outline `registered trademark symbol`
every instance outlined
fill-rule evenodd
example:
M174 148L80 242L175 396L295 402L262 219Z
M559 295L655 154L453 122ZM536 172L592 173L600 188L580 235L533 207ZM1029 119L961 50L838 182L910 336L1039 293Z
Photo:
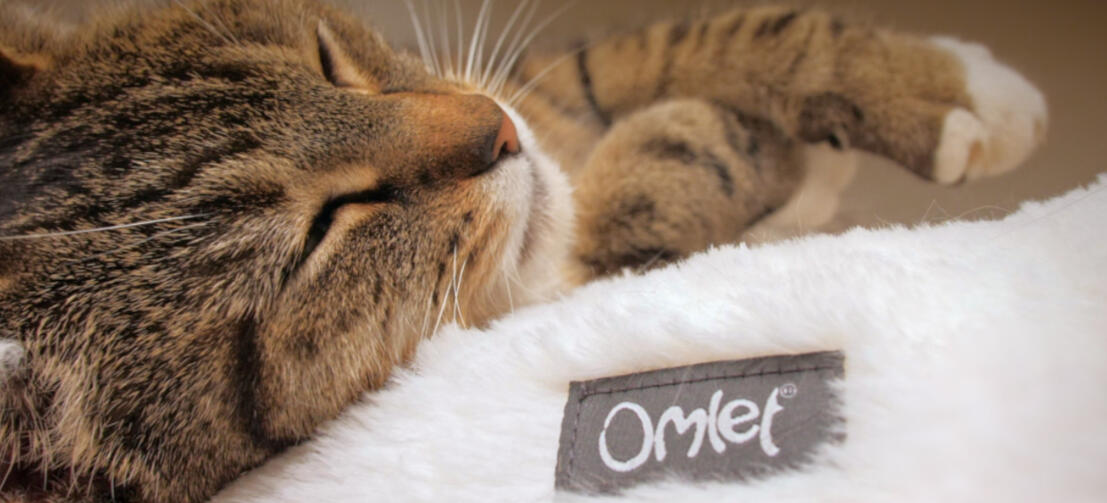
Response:
M780 393L783 398L791 398L795 396L798 391L797 386L793 383L789 383L782 385Z

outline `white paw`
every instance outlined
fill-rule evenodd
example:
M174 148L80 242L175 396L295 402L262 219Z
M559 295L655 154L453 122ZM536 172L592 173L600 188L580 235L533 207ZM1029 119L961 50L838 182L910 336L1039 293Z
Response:
M948 37L935 37L930 40L936 45L950 52L964 65L967 90L973 102L971 111L956 109L947 116L936 156L935 179L943 183L952 183L1000 174L1014 169L1028 157L1044 140L1048 115L1046 102L1042 94L1020 74L994 59L988 49L978 44L967 43Z
M935 164L932 176L936 182L947 184L954 184L971 177L973 173L980 173L986 170L984 153L989 137L988 129L971 112L958 108L949 113L945 119L938 148L935 154Z

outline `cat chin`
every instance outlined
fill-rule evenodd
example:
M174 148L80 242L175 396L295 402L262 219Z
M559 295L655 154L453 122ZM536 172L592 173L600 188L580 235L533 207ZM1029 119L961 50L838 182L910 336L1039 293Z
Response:
M490 318L528 304L551 299L566 288L565 274L572 240L573 210L569 181L557 164L541 151L533 133L519 114L501 102L501 106L516 125L521 147L520 152L502 160L495 176L489 178L487 190L501 211L508 215L512 223L498 271L499 278L494 278L489 284L488 307Z

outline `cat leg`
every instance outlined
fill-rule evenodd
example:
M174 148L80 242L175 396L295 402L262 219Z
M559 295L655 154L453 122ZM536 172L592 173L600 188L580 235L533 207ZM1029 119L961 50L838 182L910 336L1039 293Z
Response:
M548 70L534 93L579 118L589 128L603 128L665 99L699 98L756 116L770 119L788 134L812 144L828 140L888 158L925 179L951 184L1009 171L1024 161L1044 139L1048 111L1041 93L1017 72L994 59L984 47L944 38L926 38L864 25L852 25L820 10L766 6L736 9L694 22L660 22L640 31L609 38L584 48L572 58L537 58L522 65L524 79Z
M575 262L581 267L575 279L580 282L626 269L641 270L678 260L710 246L736 241L747 227L785 203L802 178L802 155L795 142L772 124L702 100L687 99L663 102L639 111L615 123L593 151L585 166L574 177L578 237L574 251Z
M800 54L824 56L809 63L801 60L793 74L780 82L780 93L767 93L776 100L775 120L807 142L832 141L888 158L920 176L946 185L1009 172L1023 162L1044 140L1048 114L1044 96L1019 73L995 59L985 47L946 38L923 38L887 30L864 27L820 27L817 14L812 14L813 19L792 29L807 30L820 45Z
M970 180L1002 173L1015 169L1045 139L1048 117L1047 105L1043 95L1023 76L995 59L989 50L982 45L962 42L948 37L934 37L929 40L938 47L949 52L959 60L965 72L966 90L972 101L971 108L957 110L947 116L936 156L938 181L949 182L961 179ZM958 160L964 156L964 150L970 151L969 160L962 165Z
M994 59L985 48L948 39L938 39L933 43L894 44L892 37L886 44L896 48L902 60L930 60L928 74L946 82L940 86L921 77L902 79L895 75L896 68L881 69L875 62L846 64L844 72L855 77L843 77L841 86L799 98L794 117L797 136L811 143L829 139L891 159L919 176L944 184L953 184L1011 171L1024 161L1044 139L1047 121L1047 108L1042 94L1018 73ZM955 89L958 96L943 96L935 89L942 86ZM865 60L864 50L841 58ZM949 64L938 64L946 56Z
M820 143L802 146L804 177L786 204L757 222L743 233L742 241L749 244L771 242L800 236L814 230L832 220L837 211L842 193L857 174L859 160L857 152L834 147L827 143Z

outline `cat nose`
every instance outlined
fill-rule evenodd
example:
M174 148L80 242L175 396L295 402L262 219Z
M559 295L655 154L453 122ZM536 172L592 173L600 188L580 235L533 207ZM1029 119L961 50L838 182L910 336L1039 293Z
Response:
M503 116L503 120L500 126L499 132L493 144L493 151L491 157L493 163L497 162L503 155L514 153L518 153L520 149L518 134L516 126L508 114L504 111Z
M503 158L521 150L517 127L505 111L493 100L485 96L473 94L392 93L378 99L395 102L400 106L396 114L397 120L393 129L400 138L401 147L386 150L388 156L387 163L410 171L413 183L427 184L441 181L467 179L479 176L495 169Z

